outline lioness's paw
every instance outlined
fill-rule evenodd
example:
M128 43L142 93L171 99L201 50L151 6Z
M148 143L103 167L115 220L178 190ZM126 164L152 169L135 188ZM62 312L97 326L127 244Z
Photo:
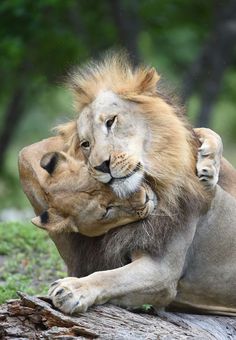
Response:
M89 306L93 305L96 299L97 291L96 287L92 287L86 283L86 279L80 279L72 277L62 279L58 280L51 284L48 294L52 300L54 305L63 312L69 314L75 314L81 312L86 312Z
M220 136L213 131L209 129L204 128L194 129L199 139L202 144L198 150L197 169L197 174L199 178L204 184L207 188L214 188L218 182L220 169L220 163L222 155L223 149L223 145Z

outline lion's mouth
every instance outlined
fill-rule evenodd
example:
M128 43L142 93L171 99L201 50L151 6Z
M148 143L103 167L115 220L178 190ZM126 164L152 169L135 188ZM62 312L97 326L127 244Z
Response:
M130 177L140 170L142 170L142 167L140 161L136 166L130 173L125 176L121 177L113 177L111 174L111 178L110 180L107 184L111 185L115 182L113 181L121 181L126 179Z
M143 181L144 173L145 172L141 169L140 169L127 176L123 178L112 178L112 179L109 183L110 186L117 196L121 198L126 198L130 196L134 193L138 191Z

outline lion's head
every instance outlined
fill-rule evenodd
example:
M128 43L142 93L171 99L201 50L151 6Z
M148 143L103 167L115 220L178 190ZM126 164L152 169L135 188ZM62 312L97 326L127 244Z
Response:
M70 231L79 232L87 236L97 236L105 233L112 228L130 223L146 217L152 212L156 203L155 196L149 186L143 185L131 198L124 200L119 199L109 187L99 182L92 178L85 163L81 160L75 159L65 152L50 152L43 156L40 163L41 167L46 170L42 186L44 192L48 203L49 209L40 216L33 218L32 223L51 232L55 232Z
M152 182L157 193L165 202L175 204L179 201L179 197L201 194L202 189L196 176L196 170L197 140L191 130L186 123L184 116L176 106L170 104L166 98L158 92L157 88L159 77L155 69L147 67L133 67L125 57L120 55L108 55L105 59L97 63L89 64L72 75L70 84L75 94L75 105L79 114L77 122L77 130L79 143L93 177L103 183L108 183L119 197L127 197L138 189L144 178Z

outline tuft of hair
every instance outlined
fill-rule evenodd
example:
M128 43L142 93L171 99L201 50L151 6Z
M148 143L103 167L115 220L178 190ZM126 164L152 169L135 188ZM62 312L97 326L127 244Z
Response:
M123 51L116 52L110 51L97 61L91 61L76 69L70 73L67 82L70 89L74 92L75 98L75 108L78 112L85 106L91 103L101 91L110 90L119 95L125 97L133 94L154 95L156 91L157 84L160 78L155 68L141 65L135 66L132 64L127 53Z

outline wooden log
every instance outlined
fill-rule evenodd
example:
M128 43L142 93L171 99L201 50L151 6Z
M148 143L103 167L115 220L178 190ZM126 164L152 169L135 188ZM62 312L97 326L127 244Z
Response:
M18 339L23 340L28 339L33 340L44 339L49 340L97 339L115 339L120 340L125 339L132 340L147 339L151 340L162 339L169 340L180 339L217 339L221 340L228 339L236 340L236 318L217 316L196 315L179 313L156 312L154 310L152 315L141 313L136 313L111 305L95 306L89 309L88 313L82 313L75 317L66 315L55 309L47 298L30 296L24 293L19 293L20 299L7 301L9 302L0 306L0 339L9 340Z

